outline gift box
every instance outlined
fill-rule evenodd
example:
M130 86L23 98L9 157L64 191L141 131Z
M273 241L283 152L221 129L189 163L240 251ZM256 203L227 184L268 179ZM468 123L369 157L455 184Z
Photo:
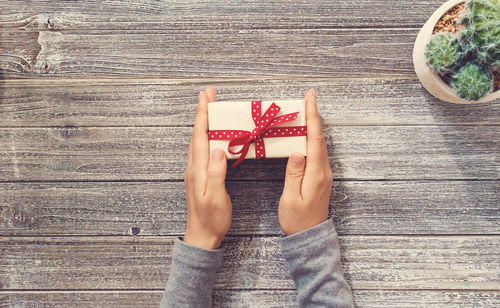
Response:
M208 104L208 115L210 152L217 147L225 151L228 159L236 159L233 166L238 165L243 159L258 158L272 158L287 157L296 151L306 156L306 139L307 131L306 126L305 99L295 99L293 100L259 101L246 100L242 101L229 101L213 102Z

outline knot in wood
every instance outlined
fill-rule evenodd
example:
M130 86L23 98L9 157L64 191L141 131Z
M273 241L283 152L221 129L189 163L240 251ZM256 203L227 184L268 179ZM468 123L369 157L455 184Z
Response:
M69 138L74 136L78 133L78 129L76 127L72 126L66 126L60 129L60 135L64 138Z

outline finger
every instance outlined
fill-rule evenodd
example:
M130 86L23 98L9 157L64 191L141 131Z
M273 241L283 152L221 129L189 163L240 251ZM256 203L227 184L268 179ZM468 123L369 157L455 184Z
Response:
M192 143L193 143L191 139L188 147L187 162L186 166L186 170L188 170L188 169L192 164Z
M324 167L324 165L328 163L328 154L326 145L317 108L315 91L311 89L306 93L306 111L307 133L307 168L313 171Z
M209 100L209 102L215 102L216 100L216 93L214 89L214 88L209 86L209 87L206 88L205 92L207 93Z
M217 148L212 151L209 162L208 166L207 179L207 184L206 191L205 195L218 195L222 192L225 193L225 180L227 168L226 156L224 150Z
M186 196L187 205L188 207L192 204L194 195L193 194L193 185L194 185L192 181L193 180L192 171L192 142L190 142L188 149L188 156L187 163L185 171L184 180Z
M208 116L207 112L208 96L205 92L201 91L199 97L198 108L192 135L192 164L191 166L196 174L194 177L194 183L195 193L203 195L205 193L206 183L206 174L208 165L209 157L208 125Z
M283 194L284 196L301 197L301 190L302 182L304 175L305 163L305 159L303 155L299 153L294 153L289 157L286 169L285 181L284 185Z

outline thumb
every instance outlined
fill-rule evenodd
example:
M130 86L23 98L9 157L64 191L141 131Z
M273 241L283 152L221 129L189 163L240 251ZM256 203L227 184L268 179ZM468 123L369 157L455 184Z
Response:
M224 150L217 148L212 151L208 165L207 180L207 184L206 193L210 192L211 194L215 194L220 191L225 191L225 180L227 168L226 156Z
M284 184L283 195L287 195L292 196L292 195L301 196L301 189L302 181L304 176L305 162L305 158L302 154L298 153L293 153L289 158L286 169L285 183Z

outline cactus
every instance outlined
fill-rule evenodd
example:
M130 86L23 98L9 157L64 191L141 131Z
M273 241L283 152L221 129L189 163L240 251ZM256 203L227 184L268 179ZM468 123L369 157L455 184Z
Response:
M471 0L467 1L467 12L462 18L461 23L466 28L461 31L461 38L466 44L466 51L470 53L472 58L476 59L477 63L487 68L493 66L500 64L500 0Z
M441 74L445 74L453 72L459 65L465 54L459 41L456 37L448 33L438 33L433 36L427 45L425 55L429 64Z
M465 99L470 100L477 100L485 95L491 91L493 83L493 78L490 72L485 70L481 67L471 62L469 62L460 68L460 69L453 77L452 84L459 96Z

